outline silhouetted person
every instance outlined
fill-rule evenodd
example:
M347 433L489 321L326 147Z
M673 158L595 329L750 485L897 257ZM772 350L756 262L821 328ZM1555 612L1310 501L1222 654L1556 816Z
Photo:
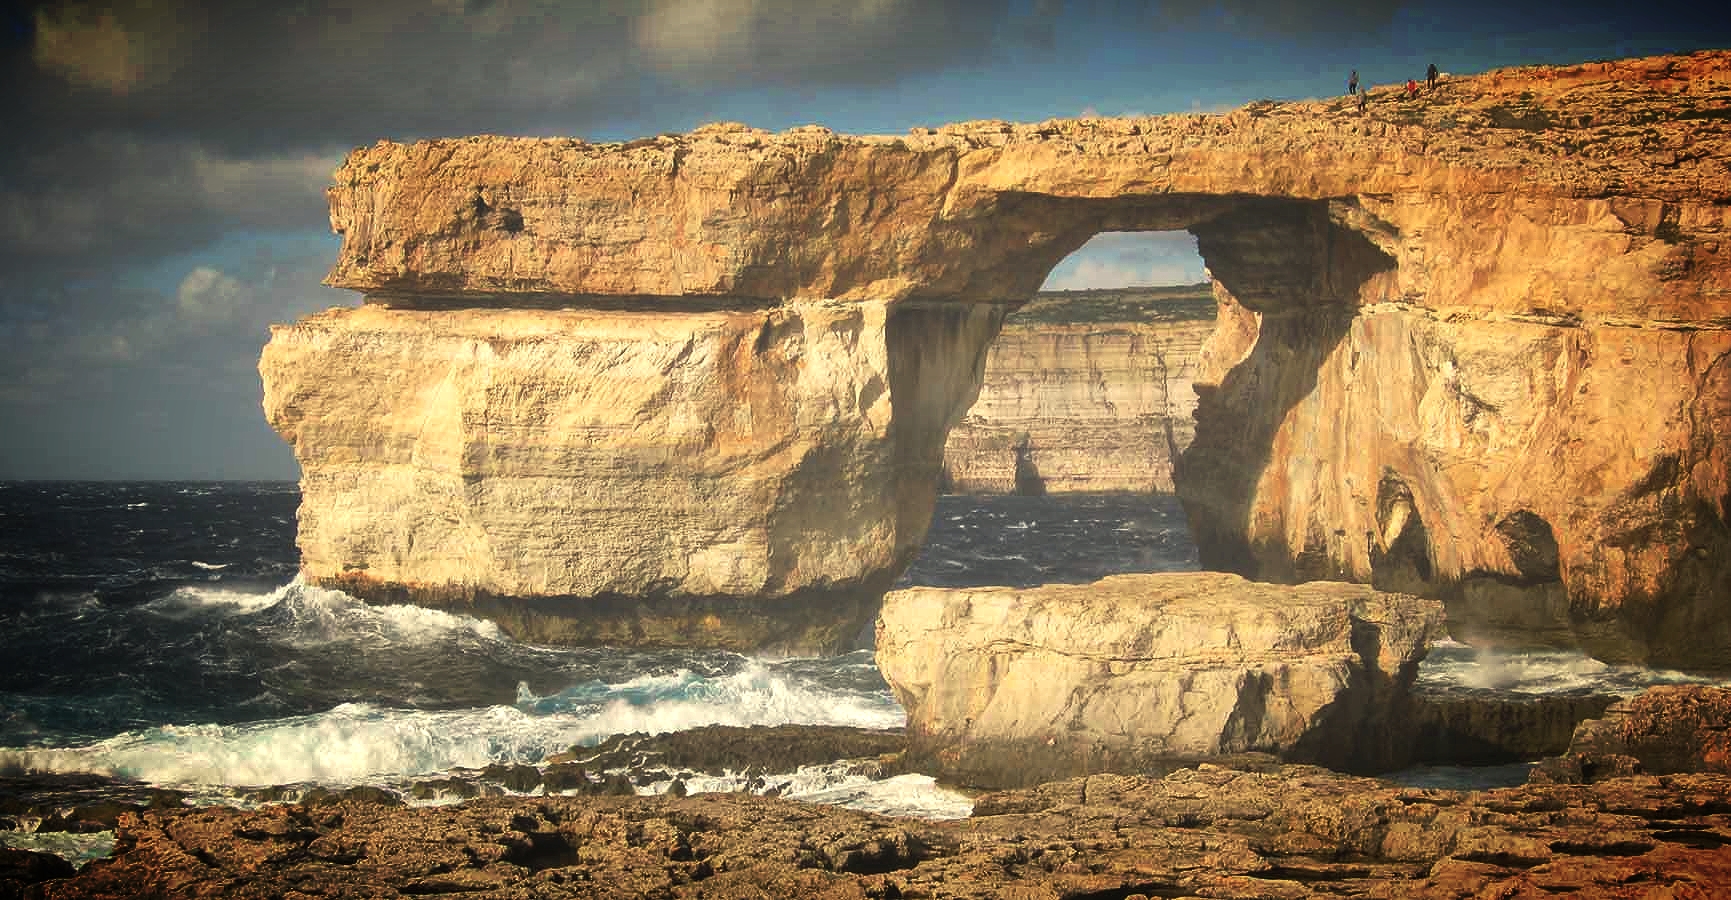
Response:
M1439 74L1438 70L1435 64L1431 63L1428 67L1426 72L1427 84L1427 89L1434 90Z
M1368 95L1368 89L1358 92L1358 108L1361 113L1365 111L1367 107Z
M1358 93L1359 79L1357 71L1353 70L1350 75L1348 82L1348 88L1349 96Z

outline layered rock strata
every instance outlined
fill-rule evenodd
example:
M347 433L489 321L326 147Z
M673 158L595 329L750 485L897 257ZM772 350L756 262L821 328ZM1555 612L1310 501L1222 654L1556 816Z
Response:
M879 303L800 303L758 310L623 312L511 309L397 309L375 304L334 310L276 329L261 363L267 416L304 462L298 536L305 578L370 599L408 601L480 612L523 640L822 653L849 648L875 612L877 599L920 547L934 500L945 427L972 400L985 345L1003 313L987 306L929 310Z
M1089 316L1093 292L1044 294L1009 316L989 350L978 399L950 433L945 447L944 488L957 493L1173 492L1173 463L1193 439L1195 394L1191 384L1200 348L1213 326L1211 301L1203 317L1179 296L1171 303L1160 302L1168 292L1109 292L1145 297L1135 315Z
M1731 880L1731 778L1720 774L1613 779L1598 784L1529 786L1474 793L1404 789L1303 766L1246 771L1209 766L1155 778L1102 775L978 798L973 819L931 824L767 798L734 795L508 798L416 810L366 803L146 811L121 819L113 859L91 863L73 876L51 859L0 860L0 893L47 898L272 896L396 897L455 894L473 898L800 897L843 898L1157 897L1278 898L1340 897L1710 897Z
M944 426L969 405L991 326L971 319L912 329L905 344L862 327L860 341L882 347L882 370L802 379L784 368L791 339L774 322L804 321L810 303L858 304L871 322L908 303L961 306L1025 301L1059 260L1100 231L1189 229L1220 290L1221 322L1201 356L1196 436L1175 473L1206 565L1275 580L1347 579L1446 598L1461 636L1479 641L1577 643L1602 658L1708 669L1731 657L1731 176L1731 52L1511 70L1449 80L1414 101L1374 89L1365 113L1348 100L1252 104L1231 114L960 125L899 136L843 137L813 126L776 135L732 125L622 144L493 137L378 145L351 153L330 192L332 223L344 242L329 282L394 308L401 323L425 322L435 308L489 323L499 307L576 308L601 320L628 311L648 334L704 314L736 318L709 351L663 359L679 382L736 347L734 369L784 411L808 402L767 387L771 369L828 399L828 381L842 385L838 426L819 450L775 454L801 431L751 425L765 468L722 456L781 489L721 490L684 415L715 411L717 435L736 436L761 414L742 387L723 405L639 404L628 428L608 404L573 407L523 453L488 429L561 378L500 383L487 403L443 419L433 386L458 369L424 372L425 382L378 382L379 361L403 359L376 314L346 313L276 332L262 362L267 408L303 465L305 574L423 598L528 592L527 597L672 601L668 630L690 638L713 600L757 616L755 596L837 598L844 608L891 579L930 511L933 478ZM635 540L662 558L593 578L589 563ZM459 435L460 455L414 452L418 423ZM799 367L849 345L821 315ZM854 412L875 375L890 399L891 423ZM758 509L744 533L693 509ZM320 351L310 332L350 329L353 351ZM577 365L586 373L632 355L622 343ZM520 457L535 459L536 487L500 474ZM548 492L559 499L520 519L503 508ZM796 551L769 531L837 542ZM752 642L823 645L828 639L757 635ZM543 560L508 547L572 547ZM454 394L486 393L480 382L451 381ZM639 496L629 515L610 515L622 495ZM295 413L311 401L323 422Z
M1036 588L908 589L886 595L877 628L877 665L905 710L912 766L969 784L1021 786L1078 773L1140 770L1179 760L1261 751L1348 769L1384 769L1405 763L1409 687L1427 647L1441 633L1441 604L1349 584L1266 585L1219 572L1112 576L1088 585L1048 585Z

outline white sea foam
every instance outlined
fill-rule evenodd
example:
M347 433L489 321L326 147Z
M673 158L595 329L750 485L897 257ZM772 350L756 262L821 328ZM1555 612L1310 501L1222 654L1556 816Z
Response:
M307 782L348 785L504 763L535 763L578 744L593 744L615 733L663 733L712 724L816 724L887 728L901 726L905 716L888 696L840 693L801 683L771 663L752 661L734 673L711 679L683 670L668 675L646 675L613 685L590 685L570 699L536 697L521 687L518 705L441 711L389 709L363 704L344 704L324 713L237 725L173 725L130 732L82 747L0 749L0 771L91 772L167 785L268 785Z
M230 564L214 564L196 560L192 560L191 565L197 568L208 571L217 571L228 568Z
M533 717L511 706L445 711L392 710L347 703L323 714L228 726L216 725L167 726L126 733L81 748L0 750L0 771L89 772L165 785L268 785L310 782L331 785L359 784L396 776L438 773L457 767L481 767L493 762L533 763L574 744L581 733L580 723L569 717Z
M245 615L259 612L281 603L293 585L289 585L266 593L261 593L213 587L181 587L147 605L147 609L168 616L186 616L203 612L220 615Z
M610 686L598 699L598 706L584 718L582 743L594 743L612 734L642 732L660 734L709 725L739 726L793 724L833 725L880 729L902 727L906 714L888 695L829 691L797 681L778 665L752 659L738 672L710 679L683 669L669 675L648 675ZM556 698L534 698L536 703L556 702Z
M720 776L698 775L684 781L688 794L736 792L750 788L758 794L773 789L783 798L838 806L882 814L935 820L964 818L972 814L972 800L964 794L938 786L930 775L906 774L878 780L850 771L853 767L845 762L822 765L801 766L795 772L763 776L760 784L749 785L742 775L731 773ZM639 788L638 794L655 795L666 793L673 783L671 779Z
M343 592L304 584L298 576L283 589L286 606L294 617L291 642L300 645L318 645L340 640L379 645L420 644L447 638L455 632L467 632L485 640L506 640L497 626L489 621L428 608L405 605L369 605Z
M1419 670L1418 685L1419 689L1464 689L1536 695L1587 692L1635 694L1654 684L1704 682L1711 680L1674 671L1607 664L1575 650L1506 651L1474 648L1452 641L1435 642Z

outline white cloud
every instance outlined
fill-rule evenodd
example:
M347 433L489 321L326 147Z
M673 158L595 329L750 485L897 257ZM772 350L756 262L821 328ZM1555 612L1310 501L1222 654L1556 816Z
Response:
M208 266L197 266L186 275L177 289L178 310L181 317L194 324L213 324L232 320L241 309L252 302L253 289L236 279Z
M1206 279L1194 237L1185 232L1110 232L1097 235L1054 268L1043 285L1042 290L1076 290L1133 286L1153 286L1197 283Z

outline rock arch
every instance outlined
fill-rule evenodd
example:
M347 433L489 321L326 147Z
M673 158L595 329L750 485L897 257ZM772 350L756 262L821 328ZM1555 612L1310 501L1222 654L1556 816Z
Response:
M1450 81L1419 102L1376 93L1366 114L1344 101L1251 105L1227 115L957 125L898 137L844 137L813 126L775 135L728 124L624 144L484 137L360 148L336 172L330 214L344 245L327 283L366 293L367 303L275 329L261 361L267 414L303 464L300 544L307 578L419 602L488 604L526 635L632 642L819 649L841 644L922 540L946 426L972 402L985 347L1007 308L1034 292L1052 266L1098 231L1190 229L1215 279L1222 321L1205 352L1196 435L1177 478L1207 565L1270 579L1379 580L1379 561L1423 555L1409 586L1451 600L1457 626L1492 640L1570 640L1605 658L1713 668L1731 656L1731 270L1724 242L1731 227L1731 53L1516 70ZM1536 577L1529 538L1549 530L1556 578ZM1390 533L1382 487L1392 481L1413 531ZM569 610L608 611L601 626L545 625Z

